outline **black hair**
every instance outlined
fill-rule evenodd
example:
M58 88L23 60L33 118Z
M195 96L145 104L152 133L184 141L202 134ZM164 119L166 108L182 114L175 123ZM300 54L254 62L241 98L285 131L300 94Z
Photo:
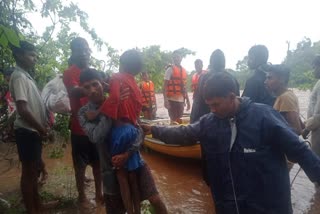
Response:
M217 50L213 51L210 57L209 69L214 72L221 72L225 70L225 58L224 53L219 49L215 49Z
M320 67L320 55L316 55L312 63L313 66L316 67Z
M14 72L15 68L14 67L11 67L4 69L2 72L4 76L9 76Z
M201 62L199 63L203 64L203 61L200 59L196 59L194 63Z
M290 76L290 69L287 67L281 64L278 64L274 65L269 65L267 69L267 73L268 72L275 74L278 77L282 79L286 85L288 84Z
M19 47L18 47L11 45L11 48L14 59L17 60L17 56L21 54L23 54L28 51L36 51L36 47L32 44L26 41L20 41L19 43Z
M262 45L253 45L249 50L248 54L250 57L250 55L255 57L255 59L259 65L267 63L269 55L269 52L266 46Z
M172 55L177 55L182 56L181 52L178 48L178 50L174 50L172 53Z
M220 72L212 75L209 78L205 83L203 91L204 97L205 99L209 99L219 97L225 97L231 93L237 94L237 84L234 79L232 75L226 72Z
M120 65L125 73L126 72L133 74L134 75L135 75L141 72L143 67L143 61L141 55L138 51L134 49L132 49L125 51L120 57Z
M82 84L88 81L95 80L100 80L100 81L102 80L102 76L100 72L95 69L90 68L88 69L83 70L80 74L80 84Z
M78 48L76 47L82 46L84 45L89 47L88 43L87 43L86 39L85 39L81 37L77 37L75 38L71 41L70 46L72 52L76 50Z

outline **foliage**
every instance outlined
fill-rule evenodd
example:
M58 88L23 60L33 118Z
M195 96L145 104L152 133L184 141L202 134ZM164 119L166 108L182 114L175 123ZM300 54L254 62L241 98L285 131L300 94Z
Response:
M240 85L241 90L242 89L245 87L245 83L246 81L252 73L248 67L247 63L248 59L248 56L245 56L243 59L238 61L236 65L236 71L235 71L231 69L227 69L227 71L233 75L238 81Z
M292 50L288 50L287 55L284 61L284 65L285 64L291 69L291 73L289 85L291 87L297 87L305 89L310 88L315 84L316 80L313 75L312 70L312 62L316 54L320 53L320 41L314 43L313 44L309 38L305 38L297 44L296 49Z
M68 140L70 135L69 124L69 116L60 114L56 114L55 117L55 122L53 128L53 130L59 133L59 134L65 141L66 143Z

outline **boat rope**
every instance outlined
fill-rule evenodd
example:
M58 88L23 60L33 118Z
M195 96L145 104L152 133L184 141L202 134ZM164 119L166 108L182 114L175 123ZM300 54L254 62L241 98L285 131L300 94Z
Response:
M291 182L290 187L292 188L293 185L296 179L302 168L301 167L300 165L299 168L297 172ZM309 145L310 149L311 148L311 144L310 141L306 140L303 142L306 143Z

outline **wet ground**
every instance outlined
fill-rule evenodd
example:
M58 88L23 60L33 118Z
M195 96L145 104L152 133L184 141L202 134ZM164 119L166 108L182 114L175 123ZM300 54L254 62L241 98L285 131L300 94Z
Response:
M200 162L195 160L180 159L167 156L154 152L147 152L143 151L142 154L151 169L161 196L167 205L170 213L203 213L214 214L214 205L208 188L201 178ZM53 210L48 213L105 213L103 207L88 210L78 209L75 201L76 195L75 183L72 166L70 146L61 150L63 157L56 159L49 158L52 153L60 148L60 143L46 146L43 154L49 173L49 179L47 183L41 190L43 197L50 199L50 197L60 197L65 204L62 208ZM0 191L3 195L0 198L4 198L12 203L19 203L21 199L19 189L20 169L14 146L0 145ZM295 214L316 214L320 213L320 191L317 192L314 186L308 179L302 170L300 171L292 186L292 201ZM308 101L309 92L296 91L299 98L302 114L305 114ZM93 184L91 181L86 189L93 204L94 191ZM166 116L166 112L161 103L161 96L159 96L158 103L159 108L158 115L162 117ZM291 171L290 176L292 180L299 170L299 166L295 165ZM92 177L90 170L87 170L87 176ZM4 154L8 151L7 155Z

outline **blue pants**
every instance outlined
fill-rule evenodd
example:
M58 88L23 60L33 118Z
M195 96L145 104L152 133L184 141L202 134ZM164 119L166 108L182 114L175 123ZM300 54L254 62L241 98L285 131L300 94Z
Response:
M112 131L112 133L111 152L112 156L126 152L127 152L132 145L135 141L138 135L138 131L134 126L130 124L126 124L118 127L114 127ZM127 162L125 165L125 167L128 171L132 171L140 167L144 164L142 157L140 155L139 151L137 151L132 153Z

